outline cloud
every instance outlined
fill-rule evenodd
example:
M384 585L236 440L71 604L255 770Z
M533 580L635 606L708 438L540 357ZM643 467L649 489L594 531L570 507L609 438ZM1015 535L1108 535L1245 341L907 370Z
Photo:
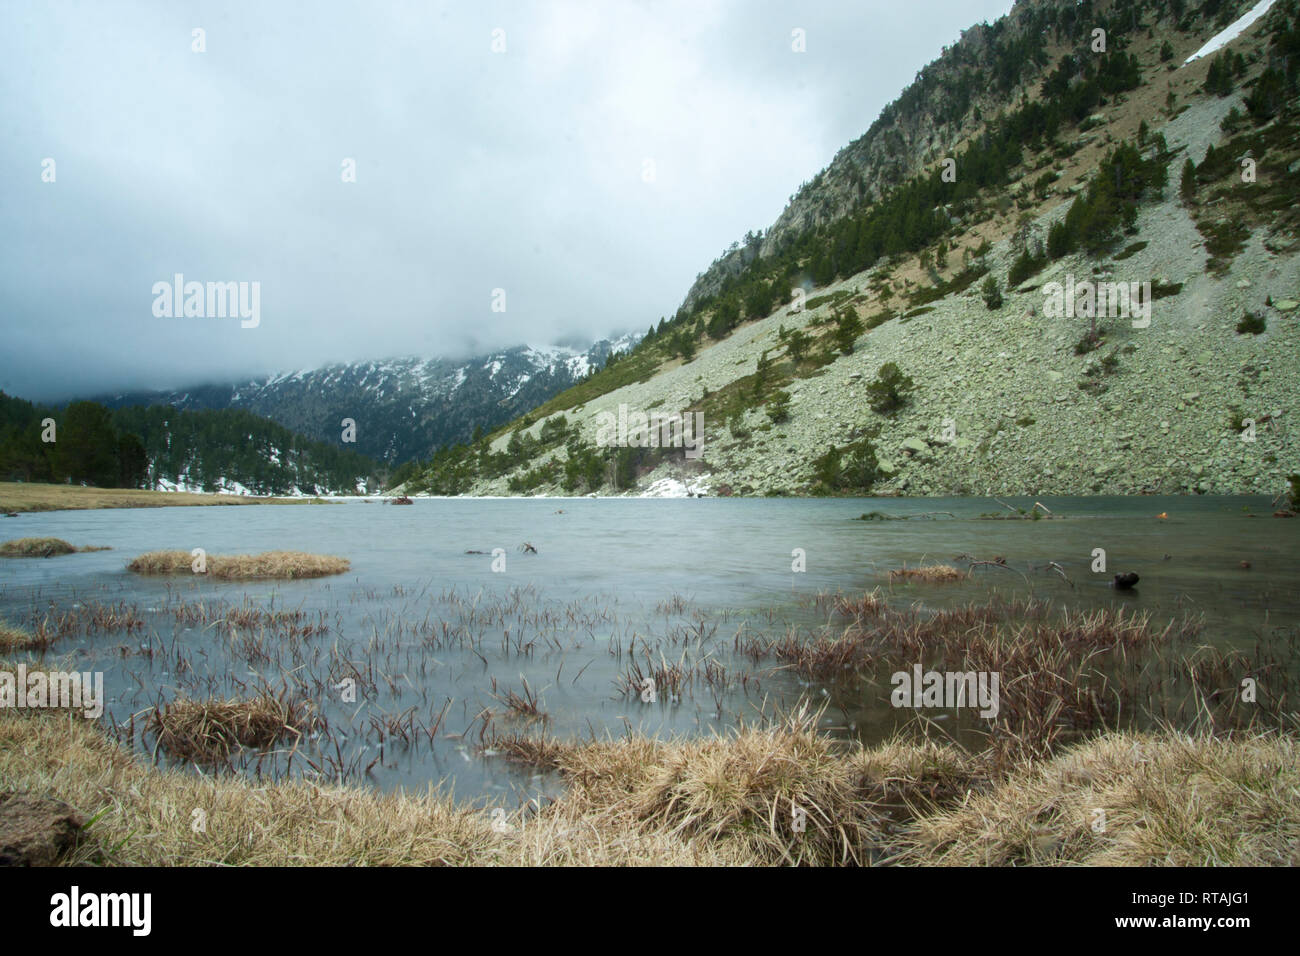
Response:
M453 356L487 348L642 329L675 310L694 276L735 238L773 222L794 190L869 126L881 107L971 22L1004 14L1009 0L932 0L923 4L734 2L484 4L370 3L6 3L0 11L0 159L0 291L6 348L0 364L0 389L48 400L118 388L182 386L331 362L412 354ZM151 287L179 272L196 281L260 281L263 319L255 330L228 320L154 318ZM490 311L496 288L507 290L507 312ZM41 182L42 159L56 162L56 182ZM795 28L806 31L807 53L790 49ZM355 160L356 183L342 182L342 163ZM194 28L204 29L205 52L192 51ZM504 30L505 53L493 53L493 30Z

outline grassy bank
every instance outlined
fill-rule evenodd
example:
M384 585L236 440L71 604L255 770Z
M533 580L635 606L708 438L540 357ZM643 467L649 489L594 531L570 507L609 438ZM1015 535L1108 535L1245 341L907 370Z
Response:
M280 498L124 489L95 488L76 485L15 482L0 482L0 512L28 512L114 508L272 504L324 504L329 502L320 498Z
M1107 734L1046 759L991 776L980 759L939 743L897 741L870 748L835 743L817 733L809 717L725 737L663 742L637 737L601 742L572 743L517 737L492 743L504 756L556 769L568 784L564 797L538 810L497 814L456 804L443 793L393 794L307 783L251 783L238 776L210 776L153 768L80 718L47 713L31 716L0 710L0 787L64 800L91 822L63 862L135 865L632 864L664 865L821 863L1126 865L1295 864L1300 843L1300 763L1294 738L1277 734L1234 737ZM799 828L792 805L807 814Z

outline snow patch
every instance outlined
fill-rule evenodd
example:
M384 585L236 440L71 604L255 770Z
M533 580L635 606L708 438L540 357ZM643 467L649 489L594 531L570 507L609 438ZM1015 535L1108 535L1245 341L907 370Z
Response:
M681 498L706 496L711 478L710 474L684 481L670 476L653 481L639 497L646 498Z
M1184 62L1184 66L1198 59L1215 53L1234 40L1268 12L1276 0L1261 0L1256 6L1209 41L1201 48Z

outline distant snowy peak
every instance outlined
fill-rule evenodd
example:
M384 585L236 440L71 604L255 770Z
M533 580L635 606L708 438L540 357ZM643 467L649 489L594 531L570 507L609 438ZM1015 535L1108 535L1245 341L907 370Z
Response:
M317 440L338 443L344 417L356 422L356 450L375 459L394 463L414 458L427 459L438 447L469 440L477 429L487 431L536 407L604 365L610 354L632 348L642 336L633 334L596 343L584 350L558 345L522 345L470 358L452 359L409 356L282 371L235 385L203 385L170 392L133 393L101 400L114 407L135 404L171 404L181 408L240 408L272 419Z

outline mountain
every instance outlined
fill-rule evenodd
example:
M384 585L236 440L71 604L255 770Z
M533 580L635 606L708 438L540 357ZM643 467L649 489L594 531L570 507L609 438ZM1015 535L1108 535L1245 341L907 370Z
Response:
M388 465L429 457L437 447L470 440L476 429L490 430L579 382L604 364L611 354L636 346L638 334L598 342L584 351L561 346L521 346L466 360L408 358L330 365L320 368L283 373L238 384L208 384L181 390L123 393L97 399L112 408L142 405L169 405L186 410L242 409L267 418L318 441L346 447ZM344 442L344 418L355 422L354 444Z
M1005 18L970 28L822 172L802 187L766 233L748 235L699 275L676 314L619 361L469 447L445 450L408 488L414 492L493 494L519 493L974 494L1284 493L1300 466L1300 441L1292 435L1300 378L1300 1L1289 0L1020 0ZM702 455L656 445L635 428L637 417L666 413L703 416Z

